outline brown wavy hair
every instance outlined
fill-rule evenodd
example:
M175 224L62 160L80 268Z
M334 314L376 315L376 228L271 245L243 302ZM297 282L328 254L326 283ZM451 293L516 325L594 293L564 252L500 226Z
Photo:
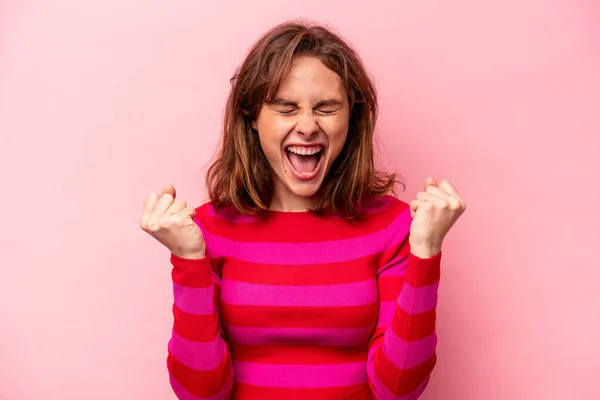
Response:
M281 84L291 69L294 58L300 56L312 56L317 58L327 67L339 75L346 88L350 107L349 130L345 144L340 154L333 164L318 193L319 199L316 208L310 211L322 214L331 212L343 218L355 220L362 216L361 210L367 201L393 191L397 175L384 173L375 169L373 149L374 132L378 111L378 104L376 90L358 55L341 37L322 25L312 25L296 21L290 21L279 25L266 32L254 45L231 79L231 89L227 102L224 117L224 129L219 151L206 176L206 185L211 202L217 210L223 207L233 206L242 213L249 215L263 214L268 212L273 193L273 172L262 150L258 136L251 126L262 106L275 98Z

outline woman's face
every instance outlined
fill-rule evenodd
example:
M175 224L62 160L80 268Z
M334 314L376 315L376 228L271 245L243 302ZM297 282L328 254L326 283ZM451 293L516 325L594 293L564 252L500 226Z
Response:
M331 166L342 150L348 133L350 112L346 91L340 77L334 72L323 65L319 59L312 57L298 57L294 61L291 71L282 83L274 102L263 105L253 126L257 130L262 149L274 173L275 181L275 191L271 209L285 211L301 211L314 205L316 200L315 196Z

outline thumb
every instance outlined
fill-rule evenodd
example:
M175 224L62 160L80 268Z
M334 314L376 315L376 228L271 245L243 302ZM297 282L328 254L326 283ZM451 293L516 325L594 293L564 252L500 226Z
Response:
M425 190L426 190L428 186L435 186L437 187L438 185L434 178L430 176L426 178L424 186Z
M162 193L163 194L171 194L175 199L176 195L176 191L173 185L172 184L168 184L163 188Z

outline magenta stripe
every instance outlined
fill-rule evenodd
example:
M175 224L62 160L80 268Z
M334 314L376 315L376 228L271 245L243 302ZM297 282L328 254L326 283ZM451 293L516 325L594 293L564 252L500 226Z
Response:
M174 283L173 282L174 298L175 304L180 310L190 314L203 315L213 314L214 310L214 290L212 286L210 286L203 288L191 288Z
M244 345L288 344L293 343L318 343L324 346L353 346L364 345L365 341L368 341L373 331L373 327L355 328L279 328L257 327L244 327L230 326L226 325L225 330L232 343Z
M379 314L378 319L377 328L386 327L390 326L397 307L397 301L386 301L384 302L380 302L379 309Z
M405 282L399 297L398 302L399 306L408 314L417 314L430 311L436 307L437 303L439 282L437 282L432 285L421 287L415 287Z
M221 286L221 300L225 303L239 305L272 306L325 306L334 307L367 305L379 301L375 279L351 283L325 285L309 286L288 286L256 284L223 279Z
M229 394L233 385L233 380L231 379L228 384L225 388L215 395L210 397L198 397L190 393L170 374L169 379L174 392L179 400L229 400Z
M422 364L433 356L437 342L437 335L434 333L429 336L422 339L407 342L399 338L391 329L385 332L382 348L386 358L400 370L409 369Z
M430 377L428 376L423 382L419 384L415 390L409 394L405 395L394 396L387 388L375 373L372 367L369 367L369 377L372 384L373 389L374 393L376 399L381 400L415 400L419 398L429 383Z
M213 258L230 257L246 261L258 263L286 265L299 265L303 264L341 262L368 256L382 252L385 240L386 230L382 229L374 233L353 238L307 243L277 243L255 242L239 242L214 235L210 235L210 253ZM409 212L402 212L388 228L387 236L387 247L397 246L405 239L409 232L411 219Z
M208 371L213 370L218 367L226 356L226 345L219 335L214 341L208 343L191 341L184 338L178 335L173 331L172 336L168 344L168 350L174 358L183 364L197 371Z
M324 365L314 365L264 364L234 361L234 368L236 381L257 386L288 388L321 388L359 385L367 382L366 362Z
M230 257L251 262L268 264L289 265L297 265L319 263L327 263L348 261L382 252L385 231L381 230L375 233L355 238L307 243L276 243L254 242L240 242L213 235L211 236L210 251L213 258L224 257Z
M410 207L398 214L398 215L393 222L388 225L386 231L385 246L385 250L398 247L400 245L405 241L409 234L412 221L412 218L410 212Z

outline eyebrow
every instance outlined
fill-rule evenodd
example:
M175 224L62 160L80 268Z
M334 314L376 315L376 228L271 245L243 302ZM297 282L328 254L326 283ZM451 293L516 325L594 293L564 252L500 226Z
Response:
M336 99L324 99L326 100L321 100L317 102L314 106L314 108L317 108L331 106L339 106L339 107L343 106L342 102ZM268 103L272 105L288 106L299 107L297 102L281 98L277 98L272 101Z

